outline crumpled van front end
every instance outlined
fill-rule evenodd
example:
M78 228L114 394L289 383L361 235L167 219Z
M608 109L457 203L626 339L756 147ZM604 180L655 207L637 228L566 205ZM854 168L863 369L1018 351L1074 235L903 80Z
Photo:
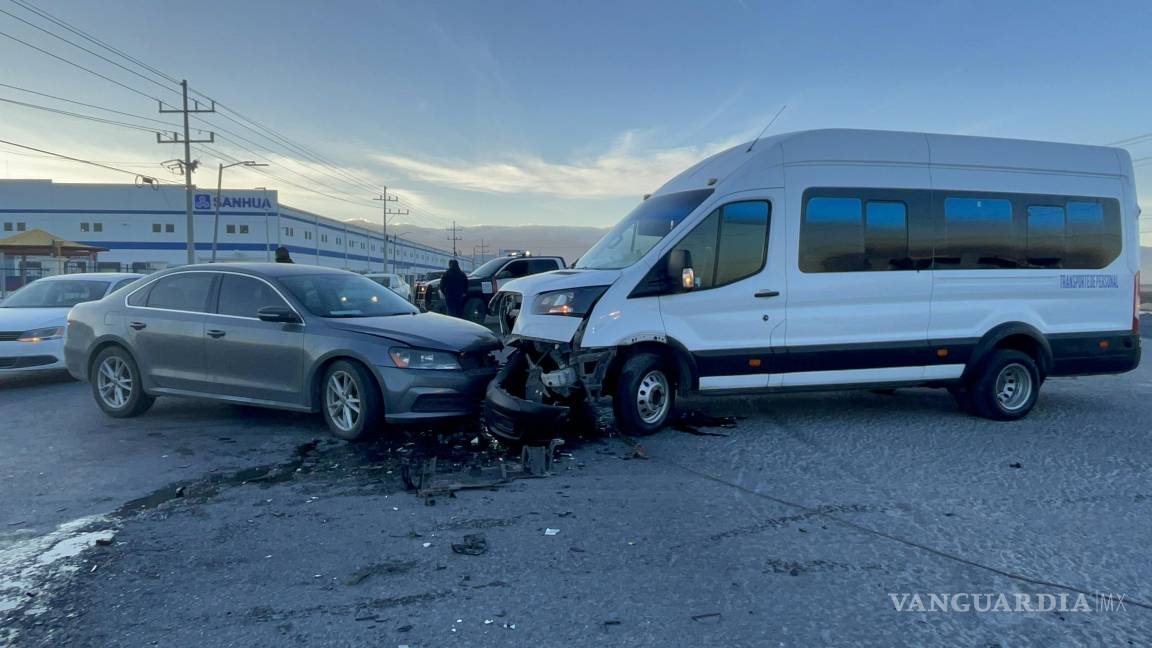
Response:
M555 435L555 424L569 414L569 407L610 394L614 371L620 369L619 350L647 342L665 343L665 332L658 299L644 294L646 284L653 281L653 267L660 255L658 244L714 193L710 188L666 193L647 199L585 254L573 269L556 271L518 279L506 285L492 301L491 309L499 321L506 344L515 350L503 372L489 385L486 412L488 427L498 436L517 441L545 440ZM672 386L666 384L662 388L666 393Z

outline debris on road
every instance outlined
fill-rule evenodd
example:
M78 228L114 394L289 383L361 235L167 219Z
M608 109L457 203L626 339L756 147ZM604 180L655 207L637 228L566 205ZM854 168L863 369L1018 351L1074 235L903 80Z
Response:
M712 428L716 427L729 429L737 427L737 418L732 416L713 416L697 410L687 410L680 413L671 425L671 429L699 436L706 436L727 437L727 434L704 431L698 428Z
M1008 464L1008 467L1015 469L1020 469L1024 466L1019 462L1015 462L1013 463Z
M690 618L694 621L704 623L711 623L718 622L721 618L722 614L718 612L713 612L711 613L707 613L694 615Z
M487 552L488 546L485 536L482 534L469 534L464 536L463 543L455 543L451 544L452 551L458 554L475 556L483 554Z
M555 528L546 528L543 535L550 536L554 536L559 534L560 529Z

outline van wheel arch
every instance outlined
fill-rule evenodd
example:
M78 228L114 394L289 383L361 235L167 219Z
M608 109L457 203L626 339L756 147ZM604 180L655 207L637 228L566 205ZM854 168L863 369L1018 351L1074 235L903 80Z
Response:
M1035 362L1039 371L1041 381L1050 372L1053 362L1053 356L1050 344L1045 336L1033 326L1022 322L1012 322L999 325L992 329L981 338L971 354L963 375L964 380L969 380L976 374L982 362L994 352L1003 349L1019 351L1031 357Z
M669 367L673 369L675 374L672 378L675 382L677 392L683 395L696 389L698 384L698 376L693 358L686 348L678 342L670 338L666 343L651 341L642 342L618 348L605 375L604 383L601 388L601 393L606 395L614 392L616 387L616 379L628 359L642 353L654 354L664 358Z

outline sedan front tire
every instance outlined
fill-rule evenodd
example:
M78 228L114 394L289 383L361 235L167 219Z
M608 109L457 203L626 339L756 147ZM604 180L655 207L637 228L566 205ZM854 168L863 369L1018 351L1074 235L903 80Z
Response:
M358 363L342 359L331 364L325 373L321 390L321 406L325 420L332 434L342 439L350 441L363 440L372 434L383 417L383 404L381 394L369 372Z

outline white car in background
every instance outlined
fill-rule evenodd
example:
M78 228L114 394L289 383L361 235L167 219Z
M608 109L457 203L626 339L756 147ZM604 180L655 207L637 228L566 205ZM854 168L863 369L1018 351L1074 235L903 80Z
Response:
M365 276L382 286L388 288L407 301L413 302L413 293L412 288L401 275L392 273L370 273Z
M34 370L63 369L63 339L67 324L67 317L72 307L79 303L97 300L136 281L144 275L125 273L87 273L46 277L35 281L16 291L0 303L0 373Z

